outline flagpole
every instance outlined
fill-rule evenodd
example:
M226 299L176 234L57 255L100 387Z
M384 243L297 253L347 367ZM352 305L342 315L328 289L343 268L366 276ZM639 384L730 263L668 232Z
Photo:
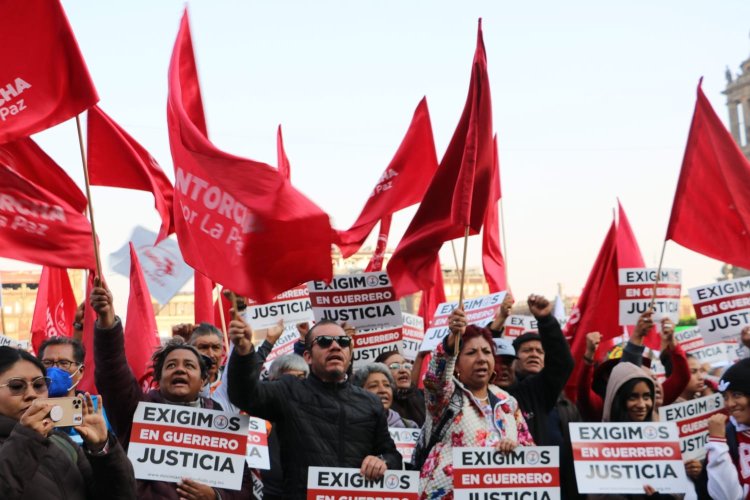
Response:
M222 330L225 352L228 353L229 346L226 320L223 309L221 292L219 290L218 295L218 306L221 326ZM218 285L214 286L214 290L218 290ZM212 292L212 299L213 297L213 290Z
M93 246L95 254L97 276L102 277L101 262L98 243L95 226L93 205L91 196L88 170L82 134L80 119L80 115L76 115L76 123L80 150L83 169L88 206L89 218L91 222Z
M662 246L661 254L656 275L654 285L652 291L652 296L650 304L648 309L653 309L654 303L655 303L656 291L658 285L664 257L665 253L666 246L667 240L665 239Z
M464 292L465 275L467 255L468 242L469 232L470 226L465 226L464 242L463 255L463 259L461 271L460 276L460 281L459 298L458 307L463 310ZM454 355L457 356L459 352L459 348L460 336L456 340L454 344Z
M2 328L2 334L6 336L7 336L6 324L5 321L4 306L2 296L2 281L0 278L0 320Z
M503 207L503 200L501 197L499 201L500 215L501 228L502 236L502 240L504 256L504 260L506 277L506 280L509 272L508 259L507 242L505 232L504 214Z
M454 261L456 272L457 273L459 273L459 278L460 276L459 264L458 260L457 253L455 246L455 240L451 240L451 244Z

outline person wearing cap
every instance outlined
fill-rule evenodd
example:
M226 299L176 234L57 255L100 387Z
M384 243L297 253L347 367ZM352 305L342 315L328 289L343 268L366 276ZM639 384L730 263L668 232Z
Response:
M513 369L513 364L517 358L512 344L508 339L494 337L493 341L495 345L495 376L494 383L499 387L506 390L514 384L515 380L515 375Z
M708 453L707 457L708 491L712 499L740 500L750 498L750 359L745 358L726 370L719 383L719 389L724 397L725 407L729 415L729 423L726 415L720 414L713 415L709 420L709 442L707 446Z

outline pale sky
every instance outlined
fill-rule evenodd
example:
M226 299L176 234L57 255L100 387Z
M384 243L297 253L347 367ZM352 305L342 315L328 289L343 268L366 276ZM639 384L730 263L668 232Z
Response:
M188 3L210 139L226 152L276 165L275 130L282 123L294 184L331 215L337 228L348 228L398 146L419 100L426 94L440 159L454 130L466 99L478 17L482 17L493 101L494 123L498 134L510 284L518 298L533 292L554 296L559 282L566 294L579 294L608 228L619 196L629 217L647 265L657 266L694 104L697 80L704 75L704 91L725 123L725 66L735 71L750 54L750 3L745 0L682 0L615 2L399 1L202 1ZM173 180L166 125L167 67L184 3L176 0L134 0L126 3L86 0L62 1L101 98L100 106L153 154ZM142 224L155 231L159 225L150 195L120 189L93 187L95 217L107 270L107 255L126 243L134 225ZM684 270L683 290L715 280L722 264L669 242L664 266ZM75 126L72 121L34 137L79 183L83 183ZM121 314L125 312L127 281L107 271ZM413 214L413 209L396 215L389 245L394 248ZM469 239L469 264L479 265L480 238ZM444 264L453 263L448 244L441 255ZM26 267L3 260L3 268Z

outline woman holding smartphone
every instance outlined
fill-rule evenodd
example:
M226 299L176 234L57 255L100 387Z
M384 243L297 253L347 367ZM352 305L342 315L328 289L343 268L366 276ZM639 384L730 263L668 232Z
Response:
M113 435L108 432L100 410L95 411L91 396L85 393L82 409L83 421L76 429L83 439L83 447L79 447L65 434L56 430L50 412L54 405L48 402L34 403L38 399L48 398L48 380L42 363L27 352L5 346L0 348L0 490L4 499L93 499L97 498L130 499L135 498L135 481L132 465Z

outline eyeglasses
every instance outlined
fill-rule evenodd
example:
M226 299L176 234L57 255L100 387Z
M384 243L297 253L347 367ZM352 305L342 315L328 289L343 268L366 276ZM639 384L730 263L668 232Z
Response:
M339 346L343 348L350 347L351 343L351 338L347 336L333 336L321 335L312 340L312 344L317 344L320 348L326 349L330 347L335 340Z
M56 366L64 370L68 370L72 365L81 365L78 362L64 359L62 359L55 361L47 359L41 361L45 368L49 368L55 366Z
M402 368L408 371L412 370L413 364L407 362L403 363L394 363L396 362L389 364L388 367L390 370L394 371L398 370Z
M4 384L0 385L0 387L5 387L7 386L12 395L16 396L25 394L28 388L29 383L26 379L20 378L11 378ZM40 376L30 382L34 390L37 394L41 394L47 391L51 380L47 377Z

